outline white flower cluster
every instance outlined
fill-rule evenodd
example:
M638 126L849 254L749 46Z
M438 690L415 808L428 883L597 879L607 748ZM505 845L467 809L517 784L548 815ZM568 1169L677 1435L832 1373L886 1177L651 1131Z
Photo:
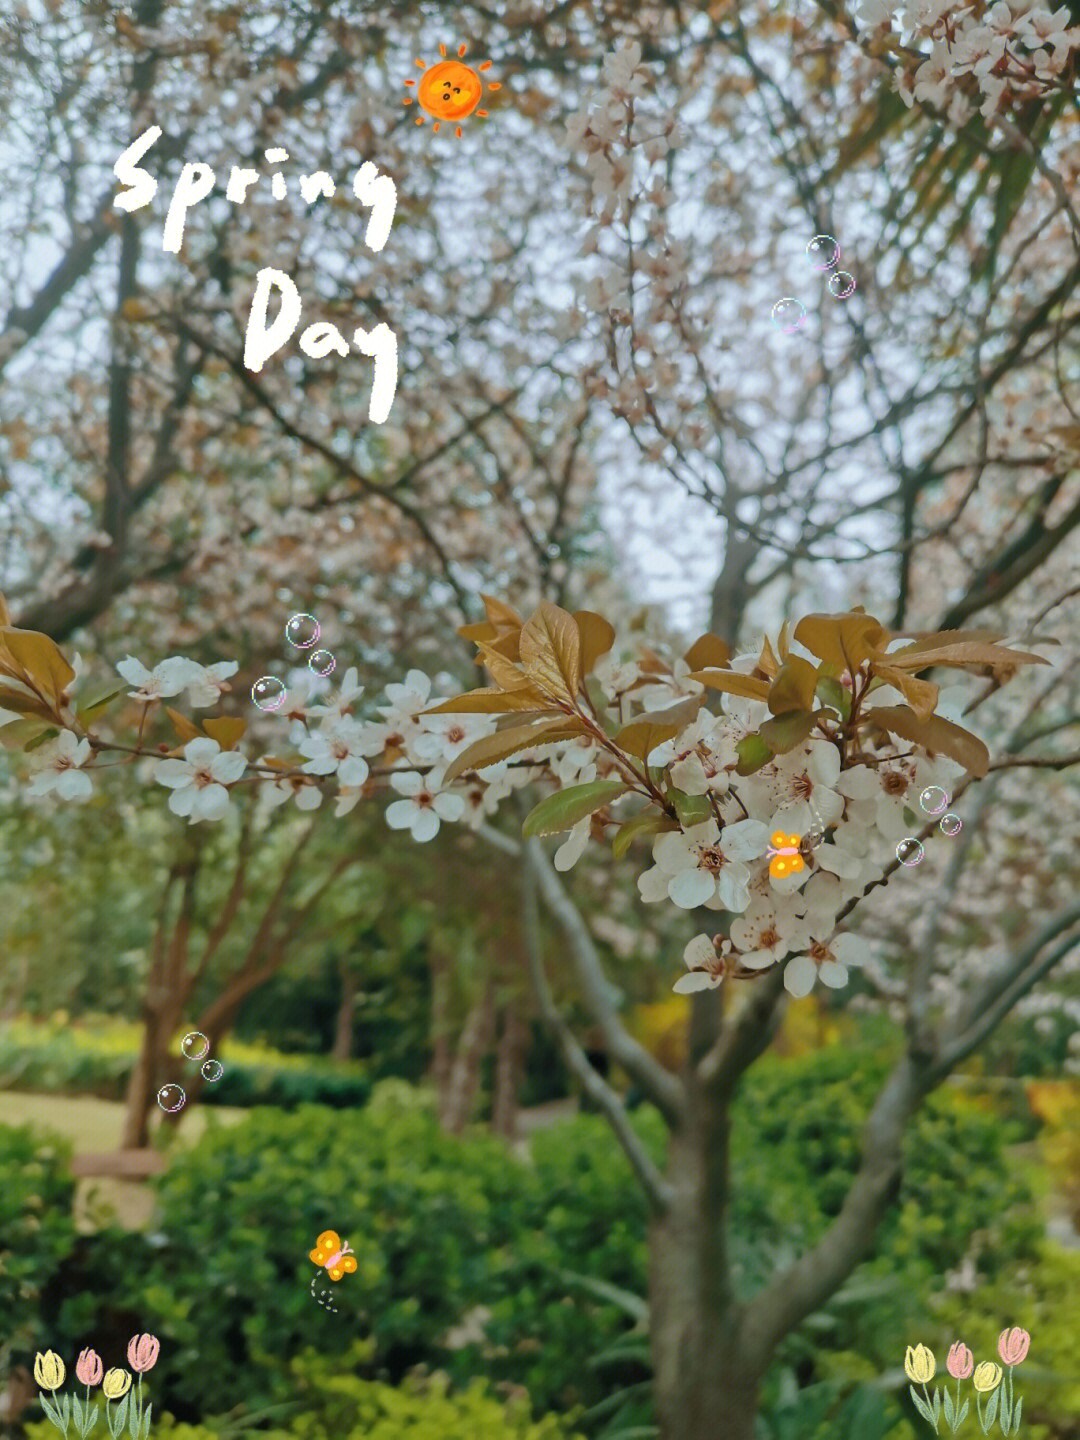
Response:
M688 972L674 986L681 993L717 986L727 974L746 975L785 962L785 987L797 997L809 993L816 980L839 987L860 959L860 941L837 931L838 918L883 872L897 841L910 831L905 810L928 785L950 788L959 766L914 750L901 756L867 755L845 770L834 742L813 736L749 776L738 776L738 746L770 716L764 701L727 697L722 715L702 707L678 733L650 751L647 762L696 810L680 827L666 815L652 841L652 862L636 881L644 903L667 902L680 909L722 911L731 917L727 937L696 936L685 949ZM153 779L170 790L169 809L192 822L221 820L229 813L232 790L240 783L261 785L266 803L314 810L332 785L339 817L376 791L383 779L395 796L384 812L388 825L426 843L446 821L480 825L512 791L535 781L554 791L623 776L618 751L603 742L602 732L530 748L446 782L447 767L497 728L493 714L436 713L431 679L418 669L386 688L384 700L367 719L353 713L365 690L351 667L335 690L315 704L309 691L298 689L275 723L286 726L295 757L251 759L207 734L188 739L181 753L153 762ZM607 654L593 670L609 713L625 724L703 695L684 661L665 668L652 656L640 665ZM186 690L191 705L203 705L227 687L235 662L205 667L175 656L149 670L131 656L117 667L146 706ZM82 801L92 793L85 767L103 743L68 730L35 752L30 795ZM572 825L556 853L555 866L565 872L583 855L590 838L641 814L640 797L628 795ZM874 694L879 704L900 703L901 696L883 687ZM748 675L756 661L747 656L734 666ZM796 863L776 864L778 853L800 857Z
M886 0L862 0L858 14L863 26L884 34L897 22L905 43L929 54L921 60L906 53L906 63L896 71L896 88L909 106L917 102L944 113L957 126L965 124L977 107L988 122L1022 102L1039 98L1066 85L1080 46L1080 26L1070 25L1071 16L1067 5L1052 11L1026 0L996 0L991 5L979 0L964 4L951 0L922 0L899 6Z

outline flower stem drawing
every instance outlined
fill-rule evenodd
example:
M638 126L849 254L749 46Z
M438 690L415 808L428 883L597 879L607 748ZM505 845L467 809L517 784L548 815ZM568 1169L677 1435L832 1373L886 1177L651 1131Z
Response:
M105 1402L104 1413L111 1440L119 1440L127 1425L130 1440L147 1440L151 1421L152 1405L143 1405L141 1390L143 1373L154 1367L160 1350L159 1341L153 1335L141 1334L132 1337L128 1347L128 1362L139 1377L138 1392L132 1391L132 1373L117 1366L105 1371L103 1361L96 1351L86 1348L81 1351L75 1366L76 1379L85 1386L85 1397L67 1394L61 1398L56 1393L64 1383L67 1373L63 1360L53 1351L40 1352L35 1356L34 1379L44 1393L39 1396L45 1416L66 1439L73 1420L79 1440L86 1440L96 1427L101 1407L90 1401L90 1389L100 1385Z
M962 1383L970 1378L975 1395L975 1414L984 1435L989 1435L996 1423L1003 1436L1015 1436L1019 1433L1023 1400L1014 1396L1014 1368L1026 1358L1031 1336L1017 1326L1000 1332L997 1355L1007 1368L1007 1373L995 1361L984 1361L976 1365L972 1351L960 1340L950 1346L946 1363L947 1374L956 1382L955 1396L946 1383L931 1393L928 1387L936 1372L936 1359L929 1347L919 1344L906 1350L904 1369L910 1382L909 1391L914 1407L937 1434L941 1413L953 1435L963 1426L970 1410L970 1399L962 1393Z

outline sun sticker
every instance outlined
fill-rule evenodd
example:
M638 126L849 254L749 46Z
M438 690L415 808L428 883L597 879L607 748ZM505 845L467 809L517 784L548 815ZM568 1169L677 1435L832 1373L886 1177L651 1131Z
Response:
M462 137L462 126L459 122L475 112L479 117L487 118L489 111L477 108L483 98L484 84L480 73L491 68L492 62L486 59L475 70L461 61L468 48L463 44L458 47L458 59L444 59L429 67L423 58L417 58L415 64L424 71L419 81L405 80L406 87L416 87L416 96L405 97L404 105L416 103L434 119L433 131L438 132L443 122L454 123L456 137ZM493 93L501 88L500 83L489 81L487 88ZM447 46L440 44L440 54L447 57ZM424 125L424 116L417 116L416 125Z

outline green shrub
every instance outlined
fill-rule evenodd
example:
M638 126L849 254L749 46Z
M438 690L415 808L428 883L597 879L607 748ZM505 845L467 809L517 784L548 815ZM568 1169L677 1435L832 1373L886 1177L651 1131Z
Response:
M25 1358L42 1343L45 1337L38 1300L72 1250L76 1234L72 1214L75 1186L69 1172L70 1146L63 1138L30 1128L0 1125L0 1314L4 1315L3 1338Z
M7 1088L73 1095L88 1094L115 1101L122 1100L140 1042L139 1026L114 1020L99 1020L73 1025L63 1015L44 1022L13 1021L0 1028L0 1075ZM287 1108L316 1103L337 1109L354 1108L367 1102L371 1086L366 1069L358 1061L340 1062L323 1057L287 1055L229 1038L224 1051L225 1071L221 1080L201 1091L199 1104L234 1106L272 1105ZM183 1074L177 1050L178 1079Z

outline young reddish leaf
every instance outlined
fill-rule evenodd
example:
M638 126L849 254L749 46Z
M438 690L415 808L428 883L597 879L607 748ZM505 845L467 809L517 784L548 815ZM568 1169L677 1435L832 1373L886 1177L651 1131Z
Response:
M581 636L573 616L556 605L544 601L522 629L520 639L522 664L530 680L552 697L572 702L580 691L584 677L581 654Z
M797 656L791 656L780 668L769 690L768 706L772 715L780 715L792 711L807 711L812 710L819 672L810 662Z
M525 819L522 833L526 838L554 834L569 830L578 822L626 792L629 787L624 781L599 780L561 790L539 802Z
M478 770L495 763L515 753L541 745L577 738L586 732L581 722L571 717L561 717L536 724L525 724L487 736L475 742L458 755L446 770L444 778L447 784L469 770Z
M710 669L692 672L688 678L698 681L708 688L733 695L767 701L770 688L769 681L742 674L734 670Z
M773 754L782 754L793 750L807 738L816 723L817 712L792 710L763 723L759 728L759 734Z
M247 721L239 717L224 716L204 720L203 729L208 736L217 741L222 750L233 750L247 729Z
M184 744L201 736L201 732L195 724L181 713L166 705L165 710L179 738Z
M577 624L581 639L581 667L584 675L590 674L599 658L610 651L615 639L615 629L605 618L594 612L582 610L574 613L573 618Z
M889 640L889 632L874 618L858 611L854 611L836 615L814 614L804 617L795 628L794 638L819 658L854 673L864 661L876 655Z
M658 810L649 808L632 817L621 825L612 843L612 853L616 859L621 858L626 854L634 840L640 836L672 831L678 828L675 822Z
M691 670L710 668L726 669L729 665L731 658L730 648L724 640L711 632L707 632L698 638L685 654L684 659Z
M745 737L737 743L736 748L739 759L736 769L737 773L744 776L752 774L759 770L773 758L773 753L765 741L758 734L752 734Z
M976 779L986 775L989 767L989 751L980 739L958 725L936 715L921 720L908 706L874 707L864 712L862 719L869 723L873 723L890 733L923 746L931 752L945 754L964 766Z

